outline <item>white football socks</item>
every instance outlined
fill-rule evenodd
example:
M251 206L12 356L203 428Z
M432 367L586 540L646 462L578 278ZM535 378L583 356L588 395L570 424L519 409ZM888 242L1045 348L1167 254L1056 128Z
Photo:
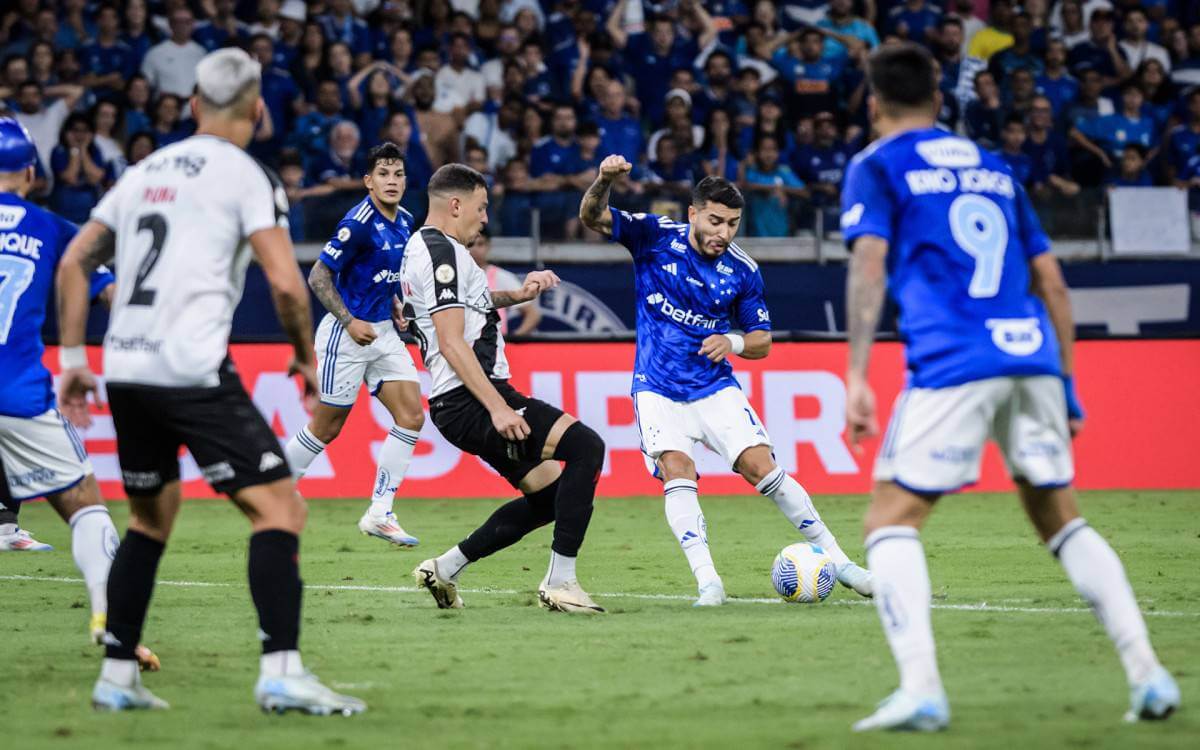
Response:
M11 523L7 524L0 524L0 536L9 536L14 534L19 530L19 525L15 523Z
M823 548L839 568L850 561L816 510L807 491L780 467L775 467L756 487L756 491L773 500L786 517L805 537L808 541Z
M700 587L719 579L708 545L705 521L698 499L696 482L688 479L675 479L664 483L665 513L670 527L685 554Z
M309 466L323 451L328 445L317 439L306 425L288 441L284 449L285 454L294 478L298 480L303 477Z
M1047 542L1047 547L1059 560L1077 591L1088 603L1117 649L1130 686L1146 681L1160 664L1149 641L1147 630L1122 564L1110 545L1080 517L1069 522Z
M408 469L419 437L419 432L393 425L379 452L375 482L369 512L373 518L382 518L393 510L394 496Z
M554 587L576 579L576 557L564 556L552 551L550 565L544 583L548 587Z
M874 599L886 636L899 670L901 689L917 695L941 695L943 688L938 669L931 623L931 587L923 548L917 529L907 526L889 526L877 529L866 538L867 564L874 577Z
M107 613L107 581L109 572L119 541L118 535L107 508L102 505L89 505L75 512L68 521L72 531L72 551L74 560L85 581L93 614Z
M470 562L457 545L435 559L437 567L437 572L443 577L452 581L456 581L461 572Z
M101 679L123 687L132 687L140 682L139 665L136 659L115 659L106 657L102 660Z
M282 650L269 653L262 654L260 658L260 675L268 678L281 677L294 677L303 676L304 670L299 650Z

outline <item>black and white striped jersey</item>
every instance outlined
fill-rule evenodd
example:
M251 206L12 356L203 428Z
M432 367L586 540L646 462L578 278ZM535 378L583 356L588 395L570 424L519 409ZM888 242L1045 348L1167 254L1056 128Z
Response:
M507 380L510 376L499 314L494 307L488 288L486 272L480 268L462 244L435 228L427 226L414 233L406 245L401 270L401 279L406 317L411 321L410 330L418 340L425 366L432 377L431 398L464 385L442 355L432 319L433 313L455 307L464 308L464 339L473 351L485 374L493 380Z

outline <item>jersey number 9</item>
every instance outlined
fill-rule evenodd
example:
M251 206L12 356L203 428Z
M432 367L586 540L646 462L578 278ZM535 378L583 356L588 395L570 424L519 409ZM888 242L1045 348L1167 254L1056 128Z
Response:
M974 298L987 298L995 296L1000 288L1005 253L1008 245L1008 227L1006 217L1001 209L993 200L978 194L963 194L956 198L950 206L948 219L953 237L960 248L974 259L975 267L969 286L969 295Z

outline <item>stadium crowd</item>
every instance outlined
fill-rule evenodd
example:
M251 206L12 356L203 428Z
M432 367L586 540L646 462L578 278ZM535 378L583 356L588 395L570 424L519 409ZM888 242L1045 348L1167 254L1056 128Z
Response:
M403 203L420 219L424 212L422 187L438 165L460 160L483 172L492 188L493 234L525 236L537 215L543 237L588 238L576 217L580 197L605 154L621 154L636 167L614 194L614 205L679 215L691 183L709 173L736 179L748 195L747 235L786 236L818 225L834 228L842 176L848 160L870 140L863 66L869 49L902 38L928 45L941 63L942 124L1000 153L1042 206L1117 185L1189 186L1194 210L1200 208L1200 3L1187 0L968 0L757 0L170 0L11 0L0 22L0 99L30 131L39 147L39 196L64 217L80 223L122 170L192 132L187 100L195 84L195 63L207 52L226 45L242 45L262 63L265 113L250 150L280 172L292 200L294 238L323 240L344 210L362 197L361 163L368 148L389 139L405 150L409 189Z

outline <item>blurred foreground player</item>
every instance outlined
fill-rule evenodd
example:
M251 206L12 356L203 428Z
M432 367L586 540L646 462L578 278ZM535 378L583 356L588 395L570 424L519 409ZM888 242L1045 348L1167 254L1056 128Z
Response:
M406 187L405 161L399 147L389 141L370 150L364 182L369 194L346 213L309 274L309 286L328 311L315 332L321 400L313 409L311 421L288 442L284 452L297 479L340 433L364 383L395 420L379 452L370 505L357 524L360 531L402 547L415 547L419 541L400 526L393 512L394 497L408 469L425 419L416 367L396 327L404 323L398 297L401 263L405 246L413 230L413 217L399 205Z
M489 292L486 274L467 251L486 225L488 200L484 177L464 164L449 164L439 169L428 182L429 210L425 225L415 233L407 246L401 273L406 313L432 379L429 415L442 435L457 448L482 458L523 495L501 506L479 529L439 557L424 561L412 572L418 584L430 591L440 609L463 607L457 591L457 577L470 564L512 545L530 532L553 521L554 529L550 567L538 589L539 605L554 611L589 613L604 612L576 582L576 560L592 514L595 489L604 460L604 442L592 429L552 405L518 392L507 382L510 376L498 310L531 300L560 282L551 271L530 272L519 290Z
M1157 659L1122 564L1110 546L1079 515L1074 491L1071 440L1083 417L1072 383L1074 324L1062 272L1023 189L999 158L935 127L937 90L930 53L920 46L906 44L882 48L870 57L871 109L881 139L851 162L843 198L842 229L852 252L847 293L850 351L846 415L853 443L878 433L874 395L867 381L869 353L887 290L900 307L899 329L906 344L908 382L897 401L875 465L874 497L866 518L867 563L875 577L877 610L900 672L900 688L853 728L934 731L949 725L949 709L937 665L930 617L931 587L919 531L939 497L978 480L983 447L989 437L998 444L1033 526L1115 643L1131 690L1129 721L1166 718L1180 703L1179 688Z
M295 350L289 372L302 374L309 397L317 391L309 305L287 230L287 199L282 184L244 152L262 112L259 65L238 49L228 48L209 54L197 66L197 92L190 102L198 125L197 135L163 149L131 168L102 200L70 246L58 274L63 372L60 387L62 409L75 424L87 423L86 395L98 389L83 352L88 273L112 258L122 270L104 348L104 369L123 479L131 511L130 527L116 554L110 579L107 654L92 694L93 706L102 710L161 709L168 705L142 686L131 648L140 638L161 557L181 503L178 449L186 445L214 490L228 494L252 523L248 562L250 590L256 608L263 653L254 697L264 710L299 710L315 714L361 712L363 702L333 693L303 668L298 649L302 588L298 566L299 538L307 513L277 439L244 390L227 351L233 311L240 297L252 252L268 280L280 322Z
M76 231L76 226L24 200L34 180L36 148L27 131L14 119L0 118L0 228L5 240L0 245L0 383L0 477L6 478L0 492L0 507L6 511L0 519L0 549L11 551L50 550L50 546L38 542L16 525L16 511L22 501L43 496L72 530L72 553L85 582L91 606L90 632L93 642L100 643L105 631L107 605L106 586L118 540L116 530L103 501L81 438L55 407L52 376L42 363L44 351L42 331L56 268ZM96 268L85 281L86 299L111 302L113 277L106 269ZM135 641L134 653L145 668L158 669L158 659ZM86 304L81 308L86 319Z
M579 214L585 226L625 246L633 257L637 300L637 346L632 388L637 422L648 469L663 481L666 518L688 561L699 587L695 606L720 606L727 598L709 548L706 523L698 499L698 474L692 456L696 442L702 442L776 505L807 540L824 548L837 566L839 582L865 596L871 596L871 574L848 558L817 512L806 490L775 463L769 436L735 378L730 360L733 355L756 360L768 356L772 339L762 277L757 264L732 241L740 224L745 201L735 184L714 175L701 180L692 191L687 224L652 214L630 214L607 205L612 184L632 167L621 155L610 155L600 165L598 177L582 199Z

